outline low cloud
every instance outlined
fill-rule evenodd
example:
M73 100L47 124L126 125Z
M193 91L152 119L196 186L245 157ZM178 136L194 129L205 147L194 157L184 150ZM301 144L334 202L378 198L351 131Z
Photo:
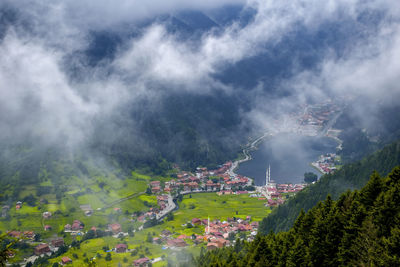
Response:
M0 45L0 103L2 136L36 135L48 140L65 139L67 143L79 143L91 137L93 121L111 118L127 105L134 105L136 100L146 98L157 104L160 98L172 92L184 91L199 94L211 94L216 90L222 90L231 94L236 94L235 85L222 83L215 76L227 68L279 45L299 27L315 33L324 23L339 22L344 18L355 23L371 11L384 15L376 29L364 28L365 36L359 38L355 36L353 45L346 44L340 56L328 46L320 54L321 60L317 67L305 71L294 67L288 70L292 77L281 81L276 86L291 93L289 97L271 98L262 82L255 88L248 88L252 109L243 113L243 117L251 120L256 125L272 125L272 118L277 114L287 114L291 109L308 101L335 95L361 96L373 99L398 93L400 67L398 62L400 45L398 17L399 4L388 1L315 1L229 1L146 1L119 1L111 3L104 1L72 1L64 2L24 0L26 1L5 1L2 5L14 8L22 19L15 25L10 26ZM257 12L244 27L237 21L221 29L206 32L195 42L189 39L185 41L167 30L163 24L155 23L140 29L138 36L125 38L122 45L118 47L114 58L93 67L86 65L85 60L76 60L85 74L83 81L73 81L62 65L66 57L82 57L77 51L87 50L90 31L106 30L119 32L124 31L129 32L129 27L136 28L138 20L151 18L159 14L172 13L187 9L205 10L220 7L227 4L243 4Z

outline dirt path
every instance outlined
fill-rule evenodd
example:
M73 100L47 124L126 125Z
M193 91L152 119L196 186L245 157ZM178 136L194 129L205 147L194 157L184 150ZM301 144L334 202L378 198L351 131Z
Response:
M106 205L98 211L102 211L113 206L122 202L133 198L141 195L145 194L145 192L138 192L140 193L136 193L123 198L117 200L111 203Z

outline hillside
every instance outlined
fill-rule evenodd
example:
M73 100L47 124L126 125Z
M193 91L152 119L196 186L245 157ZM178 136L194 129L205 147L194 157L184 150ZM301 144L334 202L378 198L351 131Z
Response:
M347 190L359 189L367 183L369 175L375 170L380 174L385 175L389 173L391 169L400 164L400 142L396 142L377 152L376 152L360 161L350 164L344 165L343 168L333 174L321 177L320 181L308 187L304 190L300 192L286 203L276 208L269 216L264 219L260 225L260 233L267 234L271 231L277 232L282 231L286 231L292 226L302 209L308 211L320 201L324 200L329 194L333 199L337 199L341 194Z
M368 183L359 191L347 192L343 194L335 202L329 195L324 202L320 202L306 213L302 210L293 227L289 231L276 234L271 233L266 236L258 236L254 242L248 243L237 242L235 246L208 252L197 259L198 266L339 266L399 266L399 246L400 230L399 226L400 208L398 204L400 200L400 168L396 167L386 178L382 178L376 172L372 174Z

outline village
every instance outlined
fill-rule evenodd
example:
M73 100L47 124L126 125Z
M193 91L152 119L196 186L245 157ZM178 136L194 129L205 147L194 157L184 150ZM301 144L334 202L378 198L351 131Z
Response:
M235 173L234 170L240 162L251 159L246 152L246 159L222 164L218 169L209 170L205 167L198 167L194 173L186 171L180 171L178 166L174 166L178 171L175 177L166 181L154 180L150 181L145 193L150 196L156 196L157 205L149 207L147 211L136 212L130 216L130 222L140 226L129 230L133 233L158 224L164 220L170 220L169 215L179 208L178 201L185 195L208 193L214 193L218 196L234 196L242 195L262 201L267 209L283 204L291 196L302 190L307 184L276 184L271 178L270 166L267 170L265 184L261 186L255 186L252 179ZM258 221L251 221L251 216L246 215L245 219L237 217L229 217L225 220L204 218L187 218L187 222L182 227L202 229L203 233L187 235L163 229L159 236L148 237L152 243L160 246L164 249L179 249L189 246L204 246L209 250L232 245L236 238L251 241L257 235ZM338 107L328 102L324 104L304 107L304 112L300 115L293 115L293 119L298 120L298 128L290 130L300 133L313 136L320 132L325 124L337 113ZM75 219L69 224L64 225L64 233L75 237L94 236L98 237L104 235L120 238L131 234L123 231L120 223L115 222L102 229L94 226L86 226L80 221ZM55 254L64 244L63 237L54 237L47 243L38 243L33 250L35 255L25 260L25 263L35 261L39 256ZM311 164L323 174L334 172L338 161L336 154L331 153L322 156ZM16 231L9 231L8 235L15 238L26 238L34 242L35 234L31 231L20 232ZM124 253L129 251L127 244L117 243L115 247L104 252ZM141 257L133 262L133 266L146 266L155 261L145 257ZM90 216L95 212L89 204L84 204L79 207L86 216ZM71 263L72 259L68 257L62 257L59 263L63 265ZM2 210L2 217L6 216L11 206L4 206ZM43 220L51 218L52 213L46 210L43 214ZM16 210L20 209L24 203L18 201L15 206ZM43 231L50 231L52 226L44 224ZM113 207L114 212L122 212L121 208ZM277 129L282 133L283 129Z
M183 196L206 193L214 193L218 196L242 196L258 200L263 203L265 209L272 208L282 204L291 196L305 188L306 184L277 184L271 178L270 166L266 172L265 184L261 186L255 186L254 181L250 178L234 173L239 163L252 159L245 148L244 153L246 158L233 162L229 161L221 165L217 169L209 170L205 167L199 167L193 172L180 170L179 166L173 166L177 171L174 176L167 180L153 180L149 181L145 194L156 199L156 205L152 204L147 210L139 211L129 215L130 223L136 227L130 227L130 232L123 232L121 224L117 221L101 228L93 225L86 225L79 220L75 219L63 226L63 233L68 234L74 238L110 236L117 239L125 237L173 218L173 212L179 209L179 202ZM190 246L202 246L210 250L227 246L233 245L237 238L250 241L257 235L258 221L252 221L251 216L244 214L245 218L235 217L209 219L205 217L187 218L187 222L182 225L186 228L192 228L200 229L203 233L194 233L190 235L164 230L157 236L151 236L151 242L165 249L179 249ZM322 131L324 126L338 111L338 107L329 102L323 104L304 107L303 113L293 114L291 119L299 121L288 128L276 129L277 133L281 132L290 131L313 136ZM30 240L34 246L34 255L24 261L25 263L32 262L44 255L52 255L65 245L62 237L52 237L47 243L41 242L41 238L35 238L33 231L27 231L19 232L11 229L7 234L14 238L22 238ZM330 153L320 156L318 160L310 164L324 174L331 173L337 169L340 159L335 153ZM107 253L121 253L130 252L127 245L123 243L117 243L114 248L106 250ZM79 207L85 216L89 217L102 209L93 209L90 204L83 204ZM52 213L45 210L42 214L43 222L43 231L51 231L53 227L44 222L52 217ZM141 257L133 262L133 266L144 266L155 261L146 257ZM63 257L59 263L63 265L70 263L74 260L69 257ZM6 217L10 208L9 204L2 207L2 217ZM269 133L254 141L248 149L254 149L258 140L275 133ZM115 206L112 211L117 214L122 212L121 207ZM15 206L16 210L20 210L24 202L18 201ZM285 123L280 122L280 125L284 127ZM297 124L297 128L292 127Z
M340 167L340 157L338 156L334 153L326 153L328 154L321 155L317 161L310 163L323 174L328 174L332 173Z
M270 178L270 172L267 172L266 185L255 187L252 179L236 174L232 171L232 162L227 162L215 170L209 170L204 167L198 167L195 173L184 171L177 172L176 177L167 181L150 181L145 194L156 197L157 205L150 207L147 211L137 212L130 215L130 222L141 226L130 229L133 233L155 225L164 220L168 220L169 214L178 209L178 199L185 195L208 193L214 193L218 196L233 195L243 195L263 201L265 207L272 207L282 204L289 196L303 189L305 185L281 184L275 184ZM204 229L202 234L193 234L189 235L174 233L168 230L163 230L160 235L151 237L151 242L165 249L179 249L189 246L204 246L209 250L234 244L236 238L251 241L257 235L258 221L253 221L248 214L245 218L234 217L214 219L204 218L189 218L184 227L191 228ZM86 225L79 220L74 219L63 227L64 236L68 233L72 237L82 239L106 236L110 236L117 239L131 234L123 231L120 223L116 222L109 224L102 229L93 225ZM35 238L36 234L32 231L21 232L13 230L8 232L9 236L17 239L21 238L28 239L31 244L36 244L34 248L34 255L24 260L25 265L45 255L49 256L56 255L60 248L65 251L64 237L53 237L47 242L42 242L40 238ZM130 252L127 245L123 243L117 243L114 247L104 252L121 253ZM43 231L49 231L53 228L44 221L53 217L53 213L45 210L42 214L43 224ZM84 215L90 217L95 212L89 204L84 204L79 207ZM144 266L155 261L145 257L133 261L134 266ZM74 262L70 257L62 257L59 263L64 265ZM23 203L18 201L15 207L16 211L22 208ZM11 207L5 205L2 211L4 216ZM115 213L121 212L121 208L113 207Z

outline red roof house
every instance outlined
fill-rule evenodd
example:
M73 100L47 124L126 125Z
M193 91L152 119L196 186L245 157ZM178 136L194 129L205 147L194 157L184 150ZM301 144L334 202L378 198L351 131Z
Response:
M141 258L137 260L136 260L133 262L134 266L142 267L147 266L150 261L147 257L143 257L145 258Z
M65 264L72 263L72 260L68 257L62 257L62 264Z
M116 248L116 252L119 253L121 253L126 252L127 248L127 245L125 244L117 244L115 248Z

